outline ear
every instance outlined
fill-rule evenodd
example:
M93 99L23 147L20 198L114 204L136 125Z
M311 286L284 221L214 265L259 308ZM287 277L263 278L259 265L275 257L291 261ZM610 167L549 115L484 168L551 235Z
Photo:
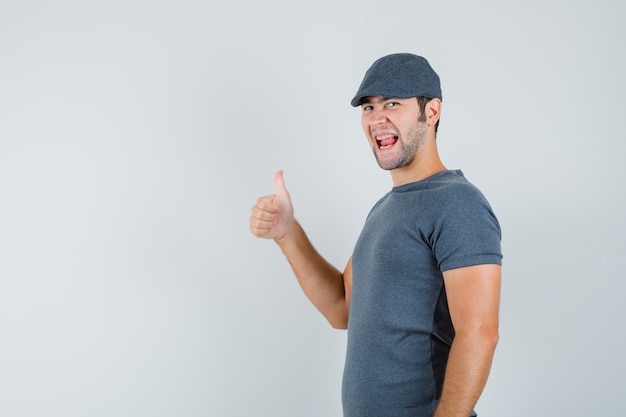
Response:
M441 100L437 98L432 98L426 105L425 109L427 124L429 126L435 126L439 120L441 112Z

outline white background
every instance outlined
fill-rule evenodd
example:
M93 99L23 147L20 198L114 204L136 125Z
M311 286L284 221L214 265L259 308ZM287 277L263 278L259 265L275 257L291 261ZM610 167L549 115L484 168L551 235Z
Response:
M392 185L387 172L378 169L360 129L360 112L348 105L366 69L377 57L398 51L425 55L442 78L443 112L438 140L445 165L459 169L487 195L502 224L504 264L500 341L490 379L477 410L481 416L623 416L626 252L624 115L626 111L625 7L621 1L461 1L443 2L347 0L285 1L0 1L0 416L270 416L274 417L341 416L340 387L346 333L332 329L303 296L274 242L253 239L248 229L249 209L260 195L272 193L274 171L283 169L299 218L319 251L342 269L371 206Z

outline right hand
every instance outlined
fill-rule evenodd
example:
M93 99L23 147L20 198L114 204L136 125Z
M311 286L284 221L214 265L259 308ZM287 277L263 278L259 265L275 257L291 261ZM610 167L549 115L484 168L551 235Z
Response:
M284 182L283 171L278 171L274 178L275 189L276 194L260 197L251 209L252 213L250 217L250 230L254 236L261 238L280 240L286 235L290 227L295 221L294 216L294 212L290 196Z

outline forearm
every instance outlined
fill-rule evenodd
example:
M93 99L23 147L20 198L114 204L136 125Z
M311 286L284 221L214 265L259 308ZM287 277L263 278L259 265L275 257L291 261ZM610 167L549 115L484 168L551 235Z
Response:
M447 364L442 396L433 417L469 417L485 386L491 366L497 340L497 331L485 331L457 333L451 347Z
M332 326L336 328L346 328L348 317L348 308L344 284L343 275L340 271L325 260L313 246L300 225L294 220L288 233L280 239L275 239L290 264L299 283L305 294L316 308L324 315Z

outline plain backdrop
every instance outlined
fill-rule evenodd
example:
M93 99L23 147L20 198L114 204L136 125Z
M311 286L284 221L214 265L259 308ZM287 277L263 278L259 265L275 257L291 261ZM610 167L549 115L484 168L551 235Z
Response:
M9 417L194 416L338 417L346 332L333 330L303 295L275 243L253 238L248 229L249 210L259 196L273 193L273 174L283 168L298 218L321 253L343 269L371 205L391 187L390 175L377 167L360 127L360 111L348 105L366 69L376 58L396 51L425 55L441 77L444 99L438 142L445 165L462 171L489 199L502 225L504 259L500 341L489 381L476 410L483 416L623 416L626 266L626 178L624 121L626 88L626 6L618 0L580 1L553 0L424 2L412 0L221 1L179 0L82 1L0 0L0 415Z

